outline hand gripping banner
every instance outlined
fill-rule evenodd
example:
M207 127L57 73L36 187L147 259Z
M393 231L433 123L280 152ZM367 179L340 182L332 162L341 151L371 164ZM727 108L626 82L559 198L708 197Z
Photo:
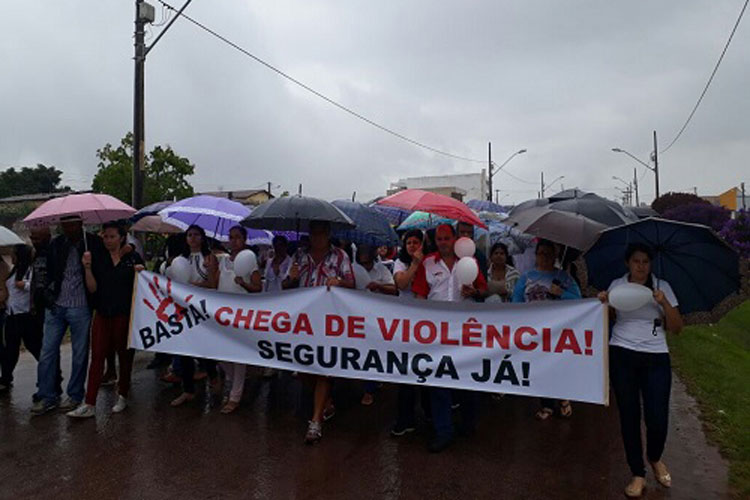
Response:
M163 276L143 271L137 275L131 317L130 346L137 349L227 361L330 376L574 400L608 405L607 342L608 344L607 308L595 299L514 304L449 303L388 296L362 291L323 287L254 294L228 294L173 282Z

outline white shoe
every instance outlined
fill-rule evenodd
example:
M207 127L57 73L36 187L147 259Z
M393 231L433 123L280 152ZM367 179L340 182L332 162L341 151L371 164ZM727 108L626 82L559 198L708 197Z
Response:
M82 404L75 409L65 414L69 417L76 418L87 418L94 417L96 412L95 410L95 406L87 404Z
M118 395L118 399L116 403L112 408L112 412L115 413L119 413L123 411L127 408L128 405L127 400L124 396L120 395Z

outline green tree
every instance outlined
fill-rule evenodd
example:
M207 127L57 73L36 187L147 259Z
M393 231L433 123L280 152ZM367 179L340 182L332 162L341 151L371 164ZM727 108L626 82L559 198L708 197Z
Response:
M0 173L0 197L5 197L29 194L58 192L71 190L66 186L60 186L61 178L63 172L57 169L53 166L47 167L42 164L37 164L36 167L23 167L18 169L11 167Z
M144 203L148 204L159 201L184 198L194 195L194 190L186 178L194 174L195 167L187 158L179 156L169 147L156 146L146 157L144 175ZM92 183L92 189L97 192L109 194L127 203L132 204L133 135L129 132L121 141L119 146L115 147L108 143L96 153L98 159L97 170Z

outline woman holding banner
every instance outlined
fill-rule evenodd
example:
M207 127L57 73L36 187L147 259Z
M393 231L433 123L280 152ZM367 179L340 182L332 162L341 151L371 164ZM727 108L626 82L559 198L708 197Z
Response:
M555 268L557 250L555 245L552 241L541 239L537 244L535 252L536 264L535 269L523 274L516 284L513 294L513 302L531 302L549 300L558 300L581 299L581 294L578 285L566 271ZM536 418L540 420L546 420L554 414L555 400L547 398L541 398L541 407L536 414ZM572 417L572 406L569 400L563 400L559 402L560 417L568 418Z
M653 290L653 299L633 311L611 310L615 320L610 341L610 377L618 406L622 436L628 464L634 476L624 490L627 497L640 497L645 486L645 469L641 436L641 399L643 403L643 416L646 426L646 454L658 482L666 487L671 487L671 475L661 459L667 437L669 405L671 382L671 364L665 332L677 334L681 331L683 324L676 297L669 284L651 274L652 249L644 244L636 243L629 246L624 257L629 271L626 275L612 282L607 292L601 292L598 299L607 304L610 291L623 284L632 283L642 285Z
M253 293L261 291L261 278L255 254L246 247L247 231L243 226L235 226L230 229L229 236L229 244L230 254L225 254L218 257L218 266L213 270L214 280L218 282L218 291L233 293ZM221 410L221 414L230 414L238 408L243 393L246 370L246 364L227 362L220 362L226 377L226 382L231 388L228 396L224 401Z
M190 225L186 232L186 247L182 255L190 264L189 284L205 288L216 288L215 274L210 273L210 269L216 269L217 263L216 257L211 253L207 237L203 228L196 225ZM178 406L195 399L195 359L187 356L179 356L175 364L176 371L182 380L183 393L171 402L171 406ZM214 385L217 381L216 360L201 360L197 361L204 367Z

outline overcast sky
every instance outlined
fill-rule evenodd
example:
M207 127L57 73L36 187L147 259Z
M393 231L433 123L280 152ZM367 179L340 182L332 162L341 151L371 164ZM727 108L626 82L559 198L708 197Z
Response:
M498 164L519 148L529 149L505 167L517 180L501 173L495 177L503 204L536 197L541 170L548 181L564 174L563 187L581 187L609 197L616 195L614 175L630 180L635 166L640 177L646 168L610 148L621 147L646 161L652 148L652 130L657 130L662 150L675 136L701 92L742 6L742 0L582 1L289 1L193 0L186 13L321 92L368 117L413 139L462 156L485 159L489 140ZM305 194L331 199L351 197L353 190L362 201L384 193L390 182L405 176L474 172L486 165L446 158L394 138L311 95L180 18L149 55L146 66L146 148L167 143L197 166L192 182L197 191L264 187L266 182L294 192L302 182ZM95 150L108 142L115 143L132 127L134 1L54 1L26 0L4 3L0 17L0 168L41 163L64 170L64 182L78 189L89 188L96 168ZM750 18L741 24L710 91L683 137L660 158L661 191L698 189L700 194L715 194L750 179ZM641 200L653 198L653 173L646 174L641 185ZM161 4L154 0L158 21L164 19ZM151 41L160 28L150 27Z

